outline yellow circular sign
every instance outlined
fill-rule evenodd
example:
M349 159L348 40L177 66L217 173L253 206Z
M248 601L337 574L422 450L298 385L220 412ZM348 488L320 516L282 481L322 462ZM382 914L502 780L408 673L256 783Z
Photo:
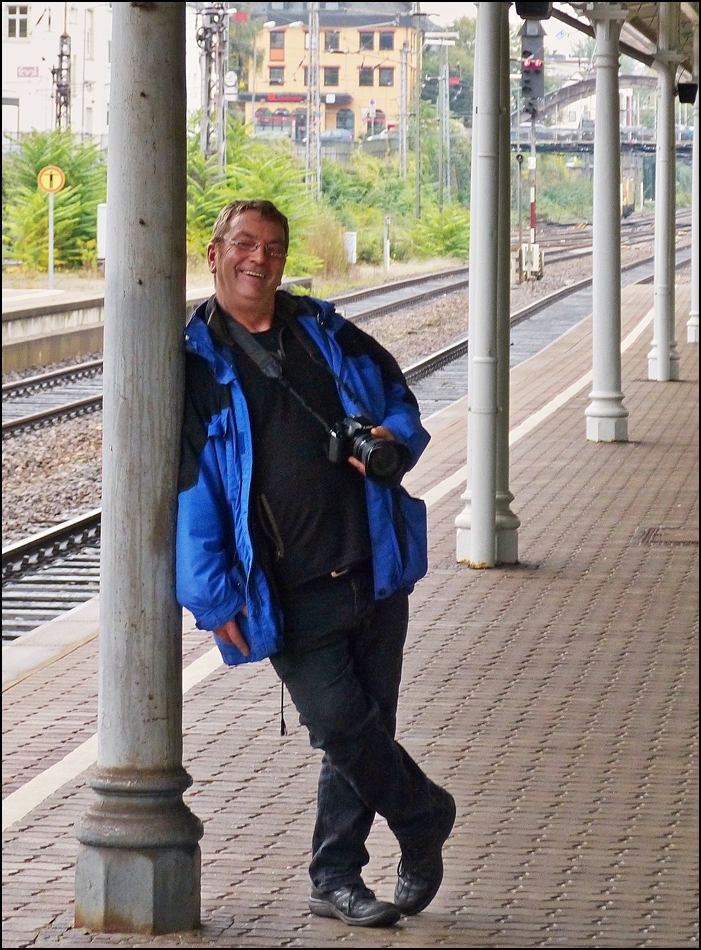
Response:
M48 165L41 169L37 177L39 187L46 192L55 193L61 190L65 184L65 176L62 170L56 166Z

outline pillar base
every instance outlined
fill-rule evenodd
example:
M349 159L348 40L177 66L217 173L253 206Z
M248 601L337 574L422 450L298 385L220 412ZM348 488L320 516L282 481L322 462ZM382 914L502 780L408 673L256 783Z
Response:
M514 528L508 529L497 530L496 545L497 545L496 558L498 564L514 564L518 563L518 530Z
M81 845L76 859L75 882L76 888L75 925L94 932L113 933L137 933L154 935L193 930L200 926L200 848L129 849Z
M471 560L471 553L472 539L471 541L472 528L458 526L456 541L456 561L459 563L465 563L469 567L476 569L485 569L495 566L498 543L495 537L495 548L494 563L478 562L476 563Z
M510 504L514 499L514 495L510 492L497 492L496 505L496 559L498 564L516 564L518 560L518 530L521 524L520 519L510 510Z
M691 317L687 324L687 343L699 343L699 318L697 314L695 317Z
M657 356L648 355L648 379L651 381L679 381L680 377L679 364L679 356L671 356L669 365L670 371L668 380L660 380L658 373L658 361Z
M495 564L513 564L518 563L518 530L521 524L520 520L508 507L508 500L514 499L510 492L507 499L503 495L503 501L506 505L506 511L501 511L499 505L500 497L497 498L496 532L495 539ZM471 513L468 505L454 521L457 529L456 538L456 562L464 563L473 568L480 569L492 566L482 563L473 563L471 559Z
M628 441L628 417L603 417L587 416L586 421L586 438L590 441L601 442Z
M203 832L202 823L182 801L182 793L192 781L182 767L171 771L98 768L89 783L97 793L97 799L76 825L76 836L81 844L76 860L75 879L75 925L92 931L161 934L194 929L200 925L200 851L198 842Z

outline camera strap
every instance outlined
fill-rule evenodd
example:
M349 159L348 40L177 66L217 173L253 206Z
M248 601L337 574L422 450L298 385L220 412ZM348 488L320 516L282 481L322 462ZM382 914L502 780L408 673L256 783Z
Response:
M309 413L321 424L327 434L331 432L331 427L306 401L302 395L293 387L283 374L282 365L276 357L257 342L252 334L225 310L213 295L207 302L205 317L208 324L215 308L219 309L225 318L223 325L231 341L238 345L254 364L267 378L275 380L289 392L302 406ZM290 325L292 321L285 321L285 325ZM309 352L305 345L305 350Z
M298 321L294 315L283 313L279 314L285 325L289 328L309 357L311 361L331 375L337 384L363 415L368 415L360 400L348 384L337 375L333 369L313 348L308 337L300 326Z

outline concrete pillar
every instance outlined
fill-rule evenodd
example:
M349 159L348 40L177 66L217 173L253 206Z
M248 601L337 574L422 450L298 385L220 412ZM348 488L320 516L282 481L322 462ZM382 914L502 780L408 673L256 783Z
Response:
M701 277L699 273L699 206L701 202L701 194L699 190L699 91L697 85L697 93L694 105L694 124L692 162L692 207L691 302L690 315L687 324L687 342L699 343L699 284ZM697 22L694 29L694 80L698 85L699 79L699 27Z
M498 262L497 313L497 388L496 507L496 563L518 563L518 530L521 521L511 510L510 505L514 498L509 486L510 346L510 255L511 237L510 204L511 186L509 46L508 15L508 4L502 3L502 16L500 62L499 175Z
M457 559L475 567L493 567L496 562L496 467L498 235L499 193L499 147L500 75L502 16L502 3L479 3L477 17L475 107L473 128L477 127L476 140L473 144L472 162L477 164L472 202L470 227L471 255L470 282L471 286L469 384L471 457L468 461L471 477L472 498L469 528L459 515L457 520Z
M185 3L119 3L113 12L105 304L102 545L97 766L89 782L98 797L79 822L76 833L81 844L76 863L75 924L93 931L159 933L193 929L200 921L200 822L183 803L182 794L192 781L182 766L181 612L174 594L174 535L183 381L182 335L186 272L185 223L186 176Z
M648 378L657 381L679 380L679 356L676 348L675 331L675 218L676 194L675 117L674 113L675 73L679 55L675 48L677 39L679 8L677 3L658 3L659 20L658 51L655 58L655 68L658 74L658 87L656 129L655 229L654 294L654 333L651 350L648 355Z
M619 37L626 14L619 3L591 3L588 14L596 32L596 48L593 61L596 75L596 113L594 155L593 211L593 387L586 411L586 439L593 441L628 441L628 410L624 407L621 386L621 298L620 275L621 262L620 245L620 128L618 75Z

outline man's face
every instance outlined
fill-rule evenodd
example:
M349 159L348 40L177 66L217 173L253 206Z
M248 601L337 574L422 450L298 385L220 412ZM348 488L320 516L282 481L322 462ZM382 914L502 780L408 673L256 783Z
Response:
M248 211L237 215L231 220L223 241L208 245L207 253L210 269L214 276L215 289L217 296L224 307L233 311L236 307L262 309L274 307L275 290L279 287L285 265L285 257L272 256L269 251L284 254L285 246L284 230L280 224L262 217L257 211ZM250 245L259 244L257 248L251 249L230 242L244 242Z

